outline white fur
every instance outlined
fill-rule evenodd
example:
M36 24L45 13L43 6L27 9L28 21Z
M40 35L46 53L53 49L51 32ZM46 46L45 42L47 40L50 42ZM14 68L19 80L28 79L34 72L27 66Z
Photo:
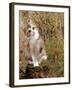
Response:
M35 43L35 41L39 38L39 34L37 29L33 30L31 28L31 34L29 38L28 36L28 41L31 43Z
M36 40L39 38L39 34L37 29L36 29L31 33L35 33L35 35L30 37L29 39L29 43L32 44L36 44ZM35 66L39 66L39 64L37 59L33 54L32 56L34 68Z
M39 66L39 64L35 56L32 55L33 63L34 67L37 66Z

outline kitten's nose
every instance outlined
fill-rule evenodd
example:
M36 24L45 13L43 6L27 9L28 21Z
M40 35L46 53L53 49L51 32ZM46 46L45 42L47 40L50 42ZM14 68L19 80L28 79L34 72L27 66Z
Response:
M31 31L32 30L27 31L30 33Z

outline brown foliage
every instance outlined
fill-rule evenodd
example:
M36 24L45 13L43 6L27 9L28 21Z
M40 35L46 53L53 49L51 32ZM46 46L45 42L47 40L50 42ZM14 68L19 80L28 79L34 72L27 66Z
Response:
M35 12L29 11L31 12L27 11L20 11L19 13L20 21L20 25L19 23L20 28L19 35L20 36L19 41L19 54L20 52L19 56L20 54L19 64L20 68L24 73L26 72L27 62L25 57L26 45L26 38L25 34L26 28L28 24L30 19L32 19L35 24L36 24L39 29L39 32L41 36L45 42L45 46L48 57L46 61L42 62L40 66L41 67L45 68L46 65L46 70L44 71L48 71L46 73L48 77L63 77L64 75L64 13L50 12ZM20 72L20 76L21 78L21 74Z

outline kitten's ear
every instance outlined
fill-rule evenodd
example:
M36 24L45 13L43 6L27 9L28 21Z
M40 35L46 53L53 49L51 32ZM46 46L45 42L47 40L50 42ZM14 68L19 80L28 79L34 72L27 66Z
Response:
M30 23L29 25L28 23L27 28L31 28Z
M26 34L26 30L28 30L26 28L22 28L23 33Z
M26 30L23 30L24 34L26 34Z
M29 20L28 18L27 23L30 24L30 19Z

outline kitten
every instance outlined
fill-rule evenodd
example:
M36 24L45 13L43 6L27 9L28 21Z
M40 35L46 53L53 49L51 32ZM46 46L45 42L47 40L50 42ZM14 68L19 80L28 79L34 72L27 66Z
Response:
M30 24L27 31L27 42L28 40L27 48L27 56L28 62L29 64L33 64L35 66L33 67L38 66L39 66L39 65L42 61L47 59L47 57L45 49L44 42L41 37L38 31L38 29L35 24L31 21L30 20Z

